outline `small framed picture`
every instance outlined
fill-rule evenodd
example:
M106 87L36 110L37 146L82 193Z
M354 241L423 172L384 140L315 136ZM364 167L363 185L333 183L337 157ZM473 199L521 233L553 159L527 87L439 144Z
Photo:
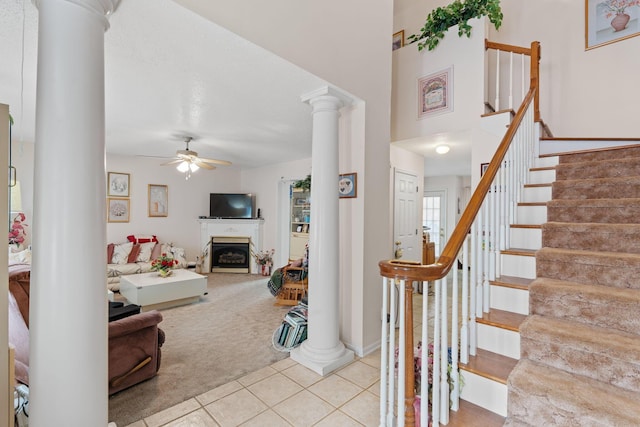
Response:
M588 50L640 35L640 5L637 1L631 0L585 0L585 49Z
M338 188L339 198L357 198L357 173L353 172L354 173L340 174L339 177Z
M309 224L303 224L302 228L302 232L304 233L308 233L309 231Z
M481 174L480 176L482 177L487 169L489 165L489 163L481 163Z
M404 46L404 30L399 31L393 34L392 43L392 50L396 50Z
M418 80L418 119L430 116L453 111L453 65L445 69L420 78Z
M295 200L295 204L298 205L303 205L307 204L307 199L305 198L296 198Z
M302 232L303 230L303 225L301 224L299 224L296 229L296 232Z
M126 173L112 172L108 172L107 183L108 184L107 195L111 197L130 197L130 192L129 190L130 186L130 174Z
M129 222L130 216L130 200L126 198L107 198L107 212L108 222Z
M148 217L168 217L168 186L166 185L148 184Z

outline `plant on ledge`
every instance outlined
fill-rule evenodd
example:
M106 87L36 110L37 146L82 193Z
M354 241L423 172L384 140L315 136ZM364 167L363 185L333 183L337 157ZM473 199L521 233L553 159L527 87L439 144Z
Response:
M19 212L13 220L8 236L9 244L14 244L18 246L23 243L24 243L26 235L25 227L28 225L22 223L26 218L23 212Z
M305 190L310 191L311 185L311 175L307 175L307 176L304 180L300 180L293 183L293 187L295 188L299 188Z
M472 28L466 21L475 18L479 18L483 16L487 16L496 29L500 28L503 16L501 9L499 0L456 0L448 5L443 7L439 7L430 12L423 27L421 29L419 34L413 34L408 37L409 43L418 42L418 49L422 51L425 47L430 51L434 49L438 44L440 40L444 38L444 33L451 27L455 25L459 25L458 34L461 38L464 35L470 37Z
M174 266L178 264L178 261L164 253L162 253L161 256L153 260L151 264L151 271L157 271L160 276L165 277L171 275L171 271Z

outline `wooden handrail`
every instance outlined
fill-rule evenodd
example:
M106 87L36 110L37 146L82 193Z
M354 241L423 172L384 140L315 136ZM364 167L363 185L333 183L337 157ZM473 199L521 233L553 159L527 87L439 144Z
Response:
M527 48L518 46L511 45L495 42L490 41L487 39L485 39L485 50L492 49L520 54L525 54L523 55L531 56L532 50L531 48Z
M518 128L524 117L528 106L534 101L537 91L535 87L531 87L523 101L493 157L488 167L477 186L462 216L440 256L433 265L416 265L416 263L396 259L390 260L379 261L380 274L384 277L412 281L426 281L439 280L446 276L452 267L481 206L502 163Z

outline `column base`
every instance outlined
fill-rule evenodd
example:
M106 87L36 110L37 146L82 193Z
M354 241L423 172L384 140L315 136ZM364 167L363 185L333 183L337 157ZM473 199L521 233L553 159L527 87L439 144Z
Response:
M308 345L308 341L304 341L300 346L291 350L290 355L292 359L322 376L332 372L344 366L353 361L355 356L353 351L345 348L341 341L335 348L328 351L315 349Z

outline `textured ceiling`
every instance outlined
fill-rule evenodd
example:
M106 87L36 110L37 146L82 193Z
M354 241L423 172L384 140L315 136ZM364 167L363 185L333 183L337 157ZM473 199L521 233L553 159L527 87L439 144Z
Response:
M183 135L195 137L190 147L204 157L231 160L236 166L251 167L310 157L311 153L311 109L300 101L300 96L327 83L317 77L183 8L170 0L137 0L122 2L110 19L111 27L105 34L106 133L107 152L125 155L173 156L176 150L184 148ZM15 121L14 138L34 141L37 32L37 11L30 0L0 0L0 90L0 102L9 104ZM24 56L21 48L24 29Z

